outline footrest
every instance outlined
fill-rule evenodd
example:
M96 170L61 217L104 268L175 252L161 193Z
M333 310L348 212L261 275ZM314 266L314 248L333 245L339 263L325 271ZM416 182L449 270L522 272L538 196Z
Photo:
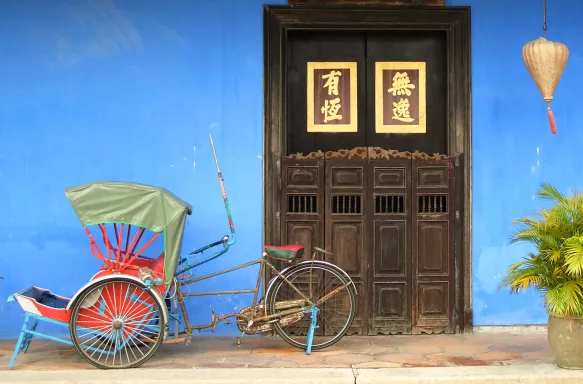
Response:
M51 319L66 323L69 323L70 317L70 311L66 309L70 299L68 298L57 295L48 290L34 286L32 286L12 295L8 298L8 302L17 301L23 310L34 315Z

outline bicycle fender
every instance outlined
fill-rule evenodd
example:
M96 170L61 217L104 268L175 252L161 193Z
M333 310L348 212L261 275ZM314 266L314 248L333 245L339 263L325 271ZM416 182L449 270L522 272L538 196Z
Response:
M149 287L141 280L134 276L122 274L117 274L113 275L106 275L95 279L88 282L76 292L67 305L66 310L71 310L73 305L81 294L95 285L104 281L115 280L121 278L128 279L135 283L146 290L148 289L152 292L155 299L161 307L165 326L163 340L164 342L168 336L169 324L169 315L167 306L160 293L156 289Z
M317 260L311 261L313 260L306 260L294 265L288 267L279 272L285 276L285 274L292 270L296 268L302 267L309 264L311 265L320 264L324 264L336 270L346 278L350 283L353 287L357 296L358 296L358 291L353 281L347 273L342 269L334 264L328 262ZM279 277L279 275L275 275L269 282L265 291L265 298L269 297L272 287L275 282Z
M324 264L332 268L333 268L343 275L350 283L354 288L355 290L356 295L358 296L358 291L353 281L349 275L342 269L336 265L329 262L317 260L312 261L310 260L306 260L297 264L296 266L301 266L309 264Z

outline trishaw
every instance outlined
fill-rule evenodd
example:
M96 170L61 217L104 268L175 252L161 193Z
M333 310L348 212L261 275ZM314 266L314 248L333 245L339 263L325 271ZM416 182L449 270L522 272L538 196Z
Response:
M86 361L100 369L129 368L138 367L150 359L162 343L191 342L193 331L214 330L217 324L233 319L242 334L236 339L239 345L243 336L274 331L290 344L307 352L328 347L341 339L350 328L356 312L356 288L347 273L333 264L316 258L316 252L330 253L317 247L311 256L303 261L305 250L302 245L265 246L261 258L232 268L198 277L191 275L193 269L225 254L236 241L235 230L213 141L210 135L210 140L230 229L230 234L185 256L180 256L185 217L193 212L191 206L165 189L141 184L121 182L96 182L66 189L66 195L88 235L90 252L104 264L99 271L70 298L59 296L48 290L33 286L11 296L8 301L17 301L25 312L24 323L9 368L13 367L18 353L27 351L32 338L36 336L73 345ZM227 294L253 294L251 305L235 313L218 315L212 310L209 324L191 325L184 301L188 296L210 296ZM255 265L260 265L255 288L210 292L183 292L183 286ZM36 329L40 320L69 328L70 340L41 333ZM163 238L163 250L158 256L146 255L146 251L161 234ZM263 298L258 299L266 269L273 271L273 278L265 285ZM198 257L203 251L220 246L217 252L205 258ZM282 271L274 266L274 260L287 265ZM96 241L101 238L101 247Z

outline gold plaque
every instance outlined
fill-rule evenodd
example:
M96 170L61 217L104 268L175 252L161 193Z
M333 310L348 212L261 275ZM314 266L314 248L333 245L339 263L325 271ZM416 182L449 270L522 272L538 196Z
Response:
M375 70L375 124L377 133L426 133L426 62L377 62Z
M326 132L330 133L341 132L358 132L357 119L358 108L357 101L357 62L307 62L307 132Z

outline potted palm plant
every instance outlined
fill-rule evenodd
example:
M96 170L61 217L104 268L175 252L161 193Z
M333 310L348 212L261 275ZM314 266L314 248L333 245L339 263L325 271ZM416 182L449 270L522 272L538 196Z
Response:
M549 316L547 333L549 343L559 367L570 369L583 369L583 193L575 193L569 196L563 194L547 183L543 183L537 194L541 198L551 201L553 206L538 211L535 218L522 218L514 222L521 227L512 237L511 242L526 242L534 245L534 251L530 253L519 262L509 267L500 288L508 287L512 293L518 294L531 286L544 294L544 305Z

